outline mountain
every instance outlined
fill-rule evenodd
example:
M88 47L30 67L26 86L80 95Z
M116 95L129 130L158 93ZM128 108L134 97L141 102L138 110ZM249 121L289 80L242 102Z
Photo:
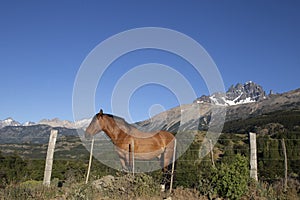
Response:
M26 126L43 125L47 125L53 127L60 127L72 129L82 129L87 127L91 120L92 119L84 119L74 122L73 122L66 120L61 120L57 118L51 119L43 119L36 123L34 122L29 121L22 124L19 122L11 118L8 118L4 120L0 120L0 129L7 126Z
M92 119L93 118L88 118L90 119L85 119L79 120L75 122L74 121L74 126L73 127L77 129L85 129L90 123Z
M0 129L6 126L19 126L22 124L20 123L9 117L9 118L2 120L0 120Z
M24 123L23 122L22 126L29 126L36 125L36 123L34 122L29 121Z
M210 96L203 96L197 99L191 104L184 105L170 109L149 119L136 124L146 130L151 130L164 129L175 133L180 125L183 130L194 129L207 130L210 124L212 109L222 107L226 109L226 123L231 121L248 119L281 111L300 111L300 89L295 90L280 94L271 94L267 96L261 86L258 85L252 82L248 82L244 84L238 84L235 86L230 87L226 94L216 93ZM182 128L181 122L182 112L188 112L193 113L197 108L200 115L200 119L195 119L191 113L190 118L185 120L185 122Z
M208 96L204 95L194 101L197 103L212 103L216 105L220 105L229 106L248 103L255 102L262 100L266 98L266 94L262 87L259 85L251 81L249 81L244 84L239 83L234 86L232 85L225 94L221 93L215 93L210 96Z
M71 128L75 128L75 124L74 123L67 120L61 120L57 118L53 118L55 119L44 119L38 122L38 124L47 125L51 126L52 127L58 127Z
M50 133L53 128L51 126L45 125L34 125L32 126L7 126L0 129L0 144L22 144L26 143L35 144L43 144L48 143ZM59 133L58 137L67 136L78 136L78 133L76 129L71 129L60 127L56 127L58 128L55 128Z
M48 142L50 133L53 128L59 131L58 137L68 137L70 136L75 137L79 137L78 133L83 134L82 129L86 127L90 123L90 119L84 119L76 122L76 123L65 120L60 120L56 118L50 120L48 119L44 119L37 123L31 122L26 122L22 124L18 122L11 118L8 118L4 120L0 120L0 144L44 144Z
M53 127L61 127L73 129L82 129L86 128L89 124L91 120L91 118L89 119L85 119L79 120L75 122L73 122L66 120L61 120L57 118L53 118L55 119L44 119L38 122L38 124L47 125Z
M256 102L260 100L262 100L266 98L266 94L262 87L259 85L251 81L249 81L242 85L243 84L238 84L235 86L232 85L228 90L226 93L227 101L234 105L239 104L247 103L252 102Z

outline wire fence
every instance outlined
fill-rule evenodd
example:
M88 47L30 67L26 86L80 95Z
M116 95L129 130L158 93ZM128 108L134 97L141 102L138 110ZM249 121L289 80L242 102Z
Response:
M213 154L208 154L203 158L199 158L199 151L203 140L199 139L191 144L184 154L177 158L176 162L175 171L176 176L174 180L175 186L179 176L196 177L209 167L213 165L212 160L216 163L217 167L224 162L225 158L230 161L236 154L240 154L250 160L250 153L249 138L247 134L233 135L225 134L226 137L220 137L213 149ZM258 179L262 181L274 182L283 179L285 171L287 170L288 177L299 179L300 171L300 138L285 138L287 158L287 169L285 169L283 149L281 143L281 139L277 138L263 137L257 136L257 163ZM86 167L89 160L89 146L85 147L78 137L58 137L54 155L54 165L55 174L62 174L66 173L66 169L55 168L60 162L77 161L82 163ZM4 160L7 158L3 155L15 155L17 154L26 160L45 160L48 145L47 143L39 144L40 143L6 144L1 143L0 150L2 153L0 160ZM96 173L97 168L104 169L104 173L101 172L102 175L106 173L111 173L114 169L105 168L107 163L117 166L122 170L122 167L112 144L107 138L95 141L95 152L91 170L93 175L93 169ZM140 160L135 161L136 166L135 171L137 173L144 171L141 167L143 167L145 163L159 166L160 162L157 158L150 161ZM79 169L81 174L86 174L85 169ZM40 139L40 137L35 137L34 139ZM8 139L17 139L13 137ZM178 147L181 141L178 141ZM96 159L101 157L100 161ZM28 140L33 139L29 137ZM110 157L112 154L113 158Z

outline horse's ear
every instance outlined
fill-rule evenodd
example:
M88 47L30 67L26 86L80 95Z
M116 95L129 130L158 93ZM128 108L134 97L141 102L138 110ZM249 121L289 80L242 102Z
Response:
M99 114L101 117L103 115L103 111L104 110L100 109Z

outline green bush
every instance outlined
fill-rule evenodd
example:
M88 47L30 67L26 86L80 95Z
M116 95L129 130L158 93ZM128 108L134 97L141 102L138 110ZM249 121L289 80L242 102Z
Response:
M25 176L25 173L26 163L22 158L17 155L7 156L8 157L1 156L1 152L0 154L0 173L2 177L3 175L4 182L8 183L13 182L19 182L23 180ZM2 187L2 182L1 185Z
M198 162L194 162L198 160L199 147L200 145L196 143L192 143L188 149L176 162L175 172L174 181L174 187L183 186L181 187L188 188L193 188L197 187L198 178L197 174L198 174L201 167Z
M214 193L214 184L212 181L213 174L215 173L215 169L214 168L210 162L206 160L207 161L201 162L201 165L198 178L198 185L197 189L199 190L200 194L204 195L209 197L211 200Z
M213 171L212 184L215 192L219 195L225 198L234 199L239 199L242 195L246 193L247 191L249 180L249 172L248 165L249 167L248 161L247 159L239 154L237 154L232 158L230 163L223 163Z

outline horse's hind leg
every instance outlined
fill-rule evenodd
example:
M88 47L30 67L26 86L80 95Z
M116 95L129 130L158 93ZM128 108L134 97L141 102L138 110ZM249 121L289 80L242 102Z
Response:
M167 181L166 180L166 171L167 173L165 166L165 149L164 152L161 154L160 159L160 163L162 170L162 177L160 185L161 187L161 191L164 192L165 190L165 185Z
M174 143L170 143L165 149L161 157L161 165L163 172L163 177L161 185L163 185L162 187L166 189L168 189L170 183L171 175L171 168L169 167L173 160L174 150Z
M163 168L164 172L167 172L169 170L168 166L172 163L173 159L174 151L174 142L170 143L169 143L167 147L166 147L164 152L163 155L164 158L163 163Z

